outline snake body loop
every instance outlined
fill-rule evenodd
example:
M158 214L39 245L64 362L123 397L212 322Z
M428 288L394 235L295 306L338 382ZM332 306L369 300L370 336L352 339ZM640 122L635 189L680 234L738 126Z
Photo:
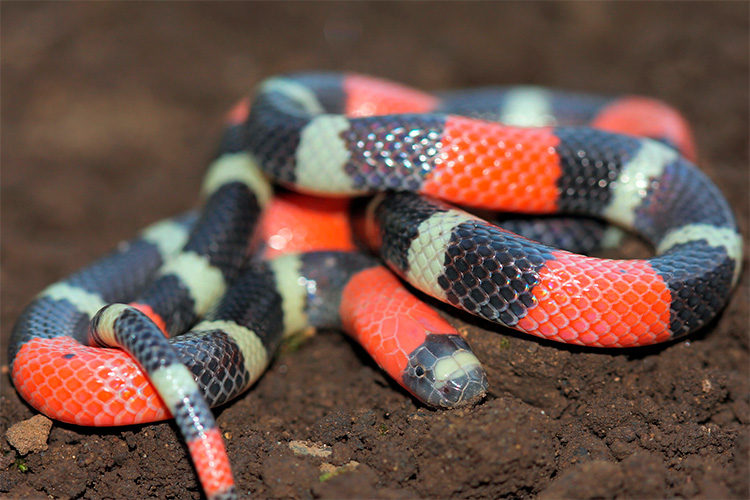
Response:
M262 214L273 201L267 178L296 190L338 196L377 194L355 213L356 231L396 274L417 289L487 320L557 341L603 347L637 346L678 338L706 325L725 305L741 271L742 243L731 208L714 184L691 163L695 156L689 129L678 113L660 102L642 98L603 98L555 92L533 87L490 88L433 95L357 74L307 73L272 78L260 86L251 106L244 100L232 113L217 157L205 175L202 212L158 223L104 258L41 292L19 317L9 344L12 380L23 398L52 418L85 425L121 425L154 421L174 416L186 440L206 495L213 499L237 496L218 427L207 409L240 395L262 374L282 339L310 326L343 328L359 341L383 369L425 404L446 407L475 403L486 393L487 379L476 357L459 334L371 256L343 251L309 253L262 260L250 258ZM585 229L568 219L551 232L540 232L538 220L513 221L516 234L449 204L495 210L596 217L637 233L656 249L656 258L635 261L597 259L560 250L551 245L577 246L570 234L608 234L598 223ZM346 232L336 215L322 223ZM269 247L288 239L279 232Z

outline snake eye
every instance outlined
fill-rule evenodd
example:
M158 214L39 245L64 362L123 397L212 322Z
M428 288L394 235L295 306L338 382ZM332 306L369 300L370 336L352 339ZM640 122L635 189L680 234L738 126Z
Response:
M420 365L418 365L415 369L415 373L418 377L422 377L425 373L425 369Z

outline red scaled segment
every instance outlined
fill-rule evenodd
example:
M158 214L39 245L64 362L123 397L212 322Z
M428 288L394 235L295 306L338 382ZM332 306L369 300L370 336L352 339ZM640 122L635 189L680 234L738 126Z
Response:
M204 436L187 443L188 448L192 458L203 489L208 499L219 497L234 485L234 481L223 441L219 429L213 429L206 432Z
M607 131L670 140L690 161L695 161L696 153L693 139L687 121L674 109L662 102L653 99L632 96L618 99L603 109L591 124L592 127Z
M228 113L226 114L225 119L226 123L231 126L234 125L238 125L246 121L249 114L251 105L249 98L244 98L234 105Z
M510 127L494 123L449 115L443 132L439 157L435 160L436 166L424 182L421 192L458 204L488 209L532 213L550 213L555 211L559 193L557 182L562 172L556 150L559 140L548 128L522 128Z
M356 117L403 113L426 113L434 110L438 103L438 99L433 96L405 86L391 82L361 75L347 75L343 82L343 88L347 97L345 113L349 116Z
M128 425L164 420L171 415L154 388L134 361L122 350L84 346L68 336L49 339L34 339L23 345L14 361L12 375L14 384L23 398L38 410L50 417L64 422L90 426L105 426Z
M293 252L304 252L316 250L332 250L347 251L355 249L348 214L349 199L324 198L292 193L285 193L276 196L265 212L261 224L261 236L267 244L265 257L269 258Z
M554 253L556 260L549 260L539 272L540 282L531 290L536 303L518 323L518 328L535 335L557 341L599 347L626 347L646 345L665 341L670 338L669 330L671 293L661 277L644 260L601 260L560 251Z
M457 334L459 333L425 304L412 295L390 271L383 267L379 266L362 271L351 278L343 290L340 311L343 329L360 343L379 365L395 380L401 383L403 372L407 365L408 355L424 342L427 334Z

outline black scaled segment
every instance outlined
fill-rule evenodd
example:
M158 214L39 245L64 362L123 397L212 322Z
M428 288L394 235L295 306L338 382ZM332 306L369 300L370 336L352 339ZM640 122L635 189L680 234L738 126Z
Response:
M670 231L689 224L701 223L713 226L734 228L735 224L731 209L719 190L706 175L680 156L666 166L661 176L652 182L642 203L635 211L635 229L654 245L658 245L662 238Z
M233 284L222 299L206 316L203 322L198 325L198 330L189 332L174 339L174 346L183 362L193 374L206 401L212 406L224 403L240 394L250 383L250 375L245 366L245 356L237 343L242 341L219 329L200 330L206 322L225 321L244 327L251 331L236 330L235 335L254 335L259 339L266 359L271 357L281 342L283 331L283 320L282 299L276 288L273 274L265 263L258 263L247 268Z
M539 271L546 261L554 259L551 249L503 230L483 221L470 221L458 225L454 228L446 253L443 273L438 279L438 284L444 291L449 302L484 318L513 327L535 303L532 290L539 282Z
M207 200L200 218L183 250L185 252L193 252L207 258L210 263L221 271L225 279L229 281L235 278L246 258L249 238L255 229L260 218L261 208L256 195L245 184L238 182L231 182L220 186Z
M244 127L243 138L245 142L244 149L252 154L259 162L263 170L275 179L281 182L294 182L296 178L296 153L299 147L301 131L311 118L310 114L303 106L284 94L276 91L266 91L256 97Z
M173 415L178 426L182 430L185 441L189 444L204 436L206 432L216 429L216 423L210 408L207 404L198 404L201 398L200 392L193 391L180 400L172 411ZM201 425L196 425L197 421Z
M704 239L676 245L662 255L649 260L651 267L659 274L670 289L672 299L670 306L670 330L674 338L698 329L717 314L726 304L732 284L732 280L735 261L728 256L725 247L712 247Z
M280 343L283 330L283 321L282 298L277 290L273 274L266 264L261 263L250 265L233 284L217 306L205 317L206 321L221 320L228 320L243 326L253 331L261 341L269 356L273 354Z
M11 334L8 345L8 358L12 366L18 352L25 343L33 339L48 339L67 335L73 337L84 345L88 344L88 332L89 316L67 300L55 300L48 297L40 297L26 307L16 322Z
M501 121L508 102L509 92L518 91L519 87L486 87L480 88L445 92L437 95L442 99L438 111L465 116L470 118L494 121ZM557 90L545 90L544 93L548 96L551 112L547 118L551 124L559 126L584 126L589 125L603 107L612 102L612 98L601 96L594 96ZM521 88L520 90L535 90L532 88Z
M199 332L191 332L176 338L173 345L179 354L181 360L193 374L207 403L211 406L219 405L235 397L246 388L250 380L250 375L246 369L244 357L237 343L225 332L218 330Z
M589 253L601 248L607 224L601 220L582 216L515 216L511 218L498 218L490 221L506 230L548 246L576 253Z
M605 96L589 95L563 91L555 90L551 92L551 102L552 114L555 118L558 126L588 126L604 108L615 100L614 98Z
M500 121L508 92L513 87L486 87L466 90L445 91L436 95L440 100L436 112L463 116L471 118L496 122Z
M219 269L226 280L233 281L246 259L248 240L258 222L261 210L256 196L245 184L238 182L230 182L221 186L208 198L199 220L195 225L183 250L206 258L210 264ZM171 336L184 332L196 319L195 302L186 286L176 275L168 274L158 277L136 301L148 305L165 321L166 329Z
M143 367L148 374L153 374L155 370L180 362L174 350L170 347L159 328L143 313L131 308L122 310L113 323L116 344L122 347L125 351L130 353ZM97 313L92 322L91 330L95 338L99 337L97 333L101 313Z
M425 220L435 214L450 210L446 205L435 201L428 201L412 193L388 193L378 205L375 211L375 217L379 225L382 241L380 252L384 260L394 266L402 274L408 271L408 252L412 242L417 238L419 225Z
M415 191L419 189L425 176L433 170L441 145L440 140L445 124L445 119L439 115L402 114L351 119L351 128L341 133L347 149L351 153L345 168L346 173L352 179L354 188L385 190L385 189Z
M301 274L305 279L314 284L307 298L306 311L309 325L320 328L340 328L340 308L342 291L351 278L361 271L379 265L374 258L361 253L347 252L313 252L301 255Z
M291 74L287 78L300 84L314 93L320 105L326 113L333 113L340 114L345 113L346 109L347 97L344 91L343 84L345 76L340 73L320 72L314 73L305 73Z
M245 261L248 238L254 229L260 216L260 207L254 193L245 185L239 182L231 182L221 186L209 197L199 220L194 226L183 251L194 253L206 258L210 264L218 268L226 280L231 281ZM195 302L186 286L175 274L165 274L157 278L143 293L137 300L138 303L149 305L165 322L167 332L172 336L185 331L196 319Z
M137 293L141 292L150 277L163 262L162 256L155 245L142 239L128 243L127 253L121 252L115 252L104 257L87 268L72 275L65 281L68 285L82 289L90 293L98 294L105 303L120 302L134 298Z
M188 289L175 275L168 274L159 277L150 285L145 293L139 297L138 303L148 304L161 319L165 321L167 331L171 337L184 331L196 320L195 303Z
M562 170L562 174L558 181L559 195L558 207L560 212L566 212L593 215L601 215L609 203L612 195L611 188L612 182L616 180L625 165L638 151L642 141L641 139L585 128L556 128L554 133L561 141L556 148Z
M259 220L261 210L256 196L245 184L238 182L228 182L213 192L206 202L200 218L195 225L183 250L206 258L210 264L219 269L226 280L230 282L235 278L246 259L248 241ZM165 322L168 333L172 336L185 331L196 319L195 303L187 287L176 275L168 274L159 277L150 285L137 302L149 305Z
M243 152L247 142L245 138L245 123L240 123L238 124L232 124L226 127L222 134L217 154L217 157L228 153L233 154Z

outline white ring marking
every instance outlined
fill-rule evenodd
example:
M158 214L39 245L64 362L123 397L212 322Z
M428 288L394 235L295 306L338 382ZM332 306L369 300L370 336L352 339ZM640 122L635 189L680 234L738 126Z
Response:
M663 237L656 249L657 254L662 254L674 246L677 245L699 240L706 240L711 247L720 248L725 248L728 255L735 262L732 285L737 283L740 273L742 261L742 250L743 244L741 236L733 229L717 227L710 224L697 223L695 224L689 224L671 231Z
M162 256L169 255L175 253L183 247L187 240L189 232L184 226L169 220L165 220L154 224L145 229L142 233L142 238L146 241L156 246Z
M454 228L461 223L479 220L475 217L458 210L452 210L447 212L436 213L426 219L419 225L417 238L411 243L407 256L408 268L405 278L414 286L421 290L442 300L446 300L446 294L438 284L438 277L444 274L444 257Z
M314 114L322 114L324 110L315 93L307 87L290 79L278 77L276 78L271 78L262 83L260 87L260 93L273 92L277 92L283 94L302 106L307 113Z
M159 394L173 415L178 405L188 396L199 391L198 386L192 374L186 366L180 363L176 363L159 368L150 374L149 378L152 383L157 389Z
M190 331L196 333L217 330L221 330L232 338L237 344L241 350L244 358L244 366L250 376L248 383L252 384L260 377L265 370L268 364L269 356L262 342L256 333L252 330L233 321L225 320L216 320L212 321L203 321Z
M99 295L71 285L66 282L58 282L48 287L38 294L37 298L43 297L58 301L65 300L73 304L76 308L92 317L103 307L108 304Z
M210 165L203 184L202 193L204 197L208 197L223 185L232 182L240 182L246 185L257 197L261 207L267 206L273 194L271 185L262 172L257 161L248 152L224 154Z
M504 124L515 126L530 127L553 126L557 124L552 111L550 93L548 90L539 87L529 86L522 86L510 89L506 94L499 121Z
M315 193L325 193L339 196L364 193L368 191L354 189L351 178L344 169L351 155L340 134L349 129L350 123L346 117L339 115L320 115L311 120L300 132L300 142L296 155L296 183L300 187Z
M652 180L661 176L666 166L678 158L678 153L673 149L656 141L644 139L642 145L636 154L624 167L611 187L612 197L610 204L604 211L604 216L609 220L630 229L634 228L635 212L647 195Z
M433 370L435 377L435 387L438 389L442 388L450 380L456 375L460 376L480 366L480 362L475 355L467 351L461 351L448 358L439 359L435 365Z
M298 255L290 254L269 261L269 265L273 273L276 286L282 298L282 303L284 331L284 338L302 330L307 327L308 323L305 307L308 295L308 288L315 285L303 278L300 271L302 263Z
M208 259L193 252L184 252L165 262L160 271L161 275L176 275L186 287L195 304L195 311L199 318L204 315L226 291L227 285L221 271L210 263Z

